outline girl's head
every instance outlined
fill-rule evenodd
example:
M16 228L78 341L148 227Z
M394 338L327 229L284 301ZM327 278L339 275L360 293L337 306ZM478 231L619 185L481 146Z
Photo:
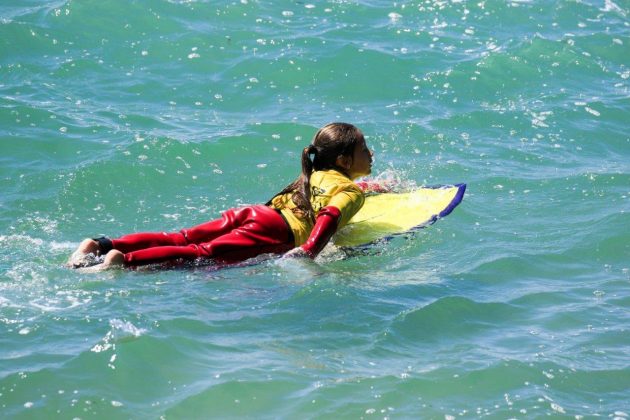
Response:
M304 149L302 156L302 172L310 179L310 173L314 170L336 169L353 179L367 175L371 172L372 154L367 147L363 134L358 128L350 124L337 122L329 124L321 128L315 135L311 145ZM313 160L309 159L312 154Z
M356 127L350 124L337 122L322 127L315 135L311 144L302 151L302 173L296 180L276 195L292 193L292 200L298 208L310 217L314 217L313 211L310 201L310 178L313 171L332 169L340 171L350 178L353 179L370 174L372 161L372 152L368 149L362 132Z

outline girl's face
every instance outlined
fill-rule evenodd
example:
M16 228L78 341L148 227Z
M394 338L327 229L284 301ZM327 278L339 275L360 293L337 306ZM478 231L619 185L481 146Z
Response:
M371 172L373 152L368 149L365 139L362 136L361 139L356 143L352 157L347 168L347 172L351 179L355 179L364 176L369 175Z

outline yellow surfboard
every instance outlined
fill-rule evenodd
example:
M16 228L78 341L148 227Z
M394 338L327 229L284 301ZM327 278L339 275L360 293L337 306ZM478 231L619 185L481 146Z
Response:
M338 246L356 246L368 244L380 239L403 233L430 225L439 219L449 214L462 201L467 184L458 184L435 187L423 187L411 192L401 193L386 193L367 196L364 204L360 211L333 237L333 243Z

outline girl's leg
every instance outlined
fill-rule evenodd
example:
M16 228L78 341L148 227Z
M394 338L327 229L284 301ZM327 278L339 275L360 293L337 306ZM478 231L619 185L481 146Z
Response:
M179 232L173 233L160 232L156 233L137 233L126 235L117 239L111 240L111 245L113 249L119 250L126 254L130 252L156 247L173 246L178 247L209 242L216 238L229 232L242 222L242 217L238 210L229 210L224 213L221 218L204 223L187 229L183 229Z
M124 260L126 266L135 266L163 262L176 259L193 260L197 258L211 258L229 262L241 261L265 253L283 253L294 247L292 234L283 218L274 210L266 206L260 205L228 210L224 213L222 218L182 231L190 243L186 246L161 246L125 253ZM196 245L193 241L204 241Z
M206 250L195 244L191 244L186 246L161 246L138 250L124 254L124 266L138 266L150 264L161 263L178 259L191 260L201 257L207 256Z
M227 233L207 243L199 244L206 253L207 257L226 262L236 262L267 253L282 253L286 252L294 247L293 235L283 217L274 210L266 206L259 205L235 210L232 215L239 224Z
M153 247L166 246L184 246L188 244L183 233L174 233L158 232L154 233L148 232L146 233L137 233L126 235L116 239L111 239L104 237L93 239L86 239L82 241L78 248L72 255L68 261L68 265L74 268L92 265L97 262L96 256L108 254L112 250L117 250L123 253L128 253L134 251Z
M198 244L210 242L219 237L228 233L244 223L247 218L250 207L245 207L241 208L228 210L223 213L221 218L204 223L181 231L189 244Z
M182 232L166 233L168 232L147 232L145 233L136 233L125 235L119 238L111 240L111 248L126 253L148 248L164 246L183 246L188 245L186 238Z
M127 235L110 241L114 251L108 251L107 256L123 253L124 266L137 266L179 259L193 260L200 257L215 258L224 261L232 262L241 261L265 253L283 253L294 247L292 234L285 220L274 209L261 205L229 210L224 213L222 218L183 230L179 233L140 233ZM102 243L99 248L103 251Z
M92 265L98 262L95 257L108 254L112 250L117 250L125 254L134 251L149 248L163 246L184 246L188 244L183 233L148 232L146 233L139 233L129 234L116 239L111 239L104 237L93 239L85 239L71 256L68 261L68 266L77 268Z
M208 257L208 252L197 244L206 243L229 232L243 223L245 219L243 209L233 209L224 212L221 218L192 227L173 234L159 233L145 233L128 235L112 241L113 248L125 252L125 265L134 266L163 262L176 259L193 260L200 257Z

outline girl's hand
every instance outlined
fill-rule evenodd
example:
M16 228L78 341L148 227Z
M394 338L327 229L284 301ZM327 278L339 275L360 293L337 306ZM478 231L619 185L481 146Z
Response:
M395 184L391 181L379 181L366 180L357 182L356 183L364 193L384 193L391 192L394 188Z
M296 247L289 251L284 254L282 258L310 258L309 254L300 247Z

